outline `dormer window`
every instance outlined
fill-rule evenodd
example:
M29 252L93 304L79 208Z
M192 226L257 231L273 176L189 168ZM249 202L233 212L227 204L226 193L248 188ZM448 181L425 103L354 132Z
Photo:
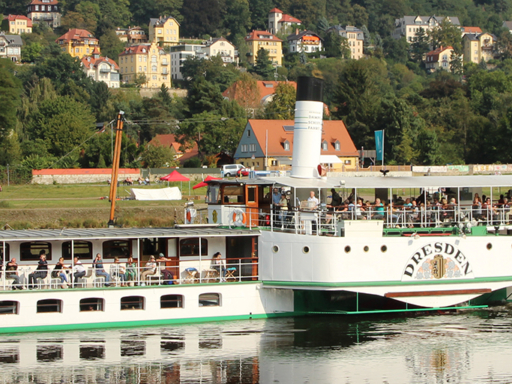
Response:
M286 140L282 142L283 147L285 151L290 151L290 142L287 140Z
M340 144L339 140L337 140L333 142L334 149L337 151L341 150L340 149Z
M328 143L324 140L321 145L321 149L325 151L329 150L328 149Z

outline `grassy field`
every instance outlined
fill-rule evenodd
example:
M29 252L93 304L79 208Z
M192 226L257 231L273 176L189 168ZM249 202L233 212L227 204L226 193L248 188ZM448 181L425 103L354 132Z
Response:
M110 204L108 197L111 188L107 185L74 184L70 185L19 185L3 186L3 190L0 194L0 227L5 228L21 229L36 228L87 227L104 227L109 220ZM182 190L184 199L180 201L148 201L122 200L130 195L130 187L120 185L117 196L123 199L116 202L116 217L119 224L126 226L168 226L183 220L183 203L191 197L198 204L204 203L205 188L190 191L194 194L188 196L188 182ZM167 187L167 183L154 186L145 186L140 188L151 189ZM180 187L179 182L176 186Z

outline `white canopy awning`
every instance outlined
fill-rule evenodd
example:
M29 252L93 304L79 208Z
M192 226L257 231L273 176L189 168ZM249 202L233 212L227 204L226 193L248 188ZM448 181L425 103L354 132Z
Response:
M334 155L320 155L320 163L323 164L329 164L342 163L342 159L341 161L338 156Z
M131 197L136 200L181 200L182 196L181 192L178 187L167 187L169 188L153 189L139 189L131 188Z

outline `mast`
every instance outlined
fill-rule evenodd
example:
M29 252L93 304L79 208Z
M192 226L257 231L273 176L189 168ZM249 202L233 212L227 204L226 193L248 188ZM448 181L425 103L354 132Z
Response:
M108 224L109 228L114 226L114 219L115 205L117 193L117 182L119 170L119 166L121 149L122 136L123 124L123 119L124 111L119 111L117 119L116 132L116 136L114 148L114 154L112 166L112 172L110 189L110 193L109 197L111 204L110 216Z

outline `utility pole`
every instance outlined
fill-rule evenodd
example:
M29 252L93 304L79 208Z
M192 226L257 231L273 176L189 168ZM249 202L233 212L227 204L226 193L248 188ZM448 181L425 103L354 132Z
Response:
M108 224L108 227L113 227L114 225L115 201L116 203L118 177L119 169L120 156L121 152L122 132L123 128L123 118L124 112L120 111L117 118L116 135L114 156L112 166L112 172L110 190L110 199L111 205L110 216Z

